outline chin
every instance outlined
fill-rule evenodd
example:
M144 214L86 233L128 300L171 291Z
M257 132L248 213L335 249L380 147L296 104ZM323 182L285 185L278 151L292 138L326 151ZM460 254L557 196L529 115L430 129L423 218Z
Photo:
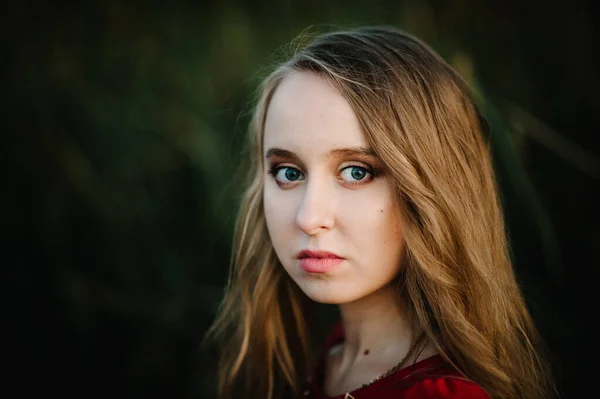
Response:
M364 296L362 295L357 295L356 290L351 290L345 287L336 287L336 284L330 281L303 281L302 283L298 284L301 290L312 300L321 304L340 305L354 301Z
M340 299L335 297L335 295L325 295L319 294L315 295L311 295L305 292L309 298L315 302L322 304L339 305L343 303Z

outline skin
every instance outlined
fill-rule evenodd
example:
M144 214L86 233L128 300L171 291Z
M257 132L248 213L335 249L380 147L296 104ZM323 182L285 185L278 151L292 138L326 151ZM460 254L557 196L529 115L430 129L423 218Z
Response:
M309 72L297 72L285 78L276 91L269 105L265 124L263 153L265 157L264 209L268 230L276 253L284 269L308 297L318 302L339 305L345 332L345 341L330 351L326 360L325 392L332 395L352 390L385 372L398 363L408 353L413 335L390 284L401 270L404 242L400 209L391 181L382 173L376 157L362 153L335 151L359 148L368 153L369 146L356 116L348 102L324 78ZM303 270L297 257L298 252L307 249L333 252L345 260L333 270L322 274L308 273ZM424 356L431 355L430 351L425 351Z

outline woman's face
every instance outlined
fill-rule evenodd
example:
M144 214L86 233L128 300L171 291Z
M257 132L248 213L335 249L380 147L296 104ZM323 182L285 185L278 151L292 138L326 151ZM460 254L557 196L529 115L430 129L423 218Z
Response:
M339 304L348 303L364 297L387 285L399 272L404 245L400 222L400 211L391 183L385 175L377 175L380 166L372 154L355 114L347 101L323 78L310 72L297 72L285 78L276 90L269 106L264 131L263 150L265 166L264 205L267 226L276 254L288 274L309 297L321 303Z

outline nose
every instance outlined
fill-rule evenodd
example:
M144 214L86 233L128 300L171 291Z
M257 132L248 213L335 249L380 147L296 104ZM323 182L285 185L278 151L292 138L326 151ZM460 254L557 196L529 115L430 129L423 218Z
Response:
M306 234L310 236L318 234L320 232L330 230L334 224L333 197L330 189L325 181L319 182L314 180L307 182L304 196L297 213L296 220L297 226Z

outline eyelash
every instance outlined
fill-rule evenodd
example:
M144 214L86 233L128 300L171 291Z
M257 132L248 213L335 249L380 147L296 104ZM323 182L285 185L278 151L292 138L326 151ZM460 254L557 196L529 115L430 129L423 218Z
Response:
M345 185L350 186L356 186L366 184L374 180L378 175L377 171L372 167L365 165L348 165L341 169L339 173L341 174L344 170L352 168L359 168L364 170L368 175L363 179L359 181L351 182L345 182ZM278 181L276 177L280 170L287 168L293 169L298 171L299 173L304 174L297 168L293 167L279 164L275 164L269 168L268 173L276 182L280 186L284 186L296 183L295 181L291 182L284 182Z

